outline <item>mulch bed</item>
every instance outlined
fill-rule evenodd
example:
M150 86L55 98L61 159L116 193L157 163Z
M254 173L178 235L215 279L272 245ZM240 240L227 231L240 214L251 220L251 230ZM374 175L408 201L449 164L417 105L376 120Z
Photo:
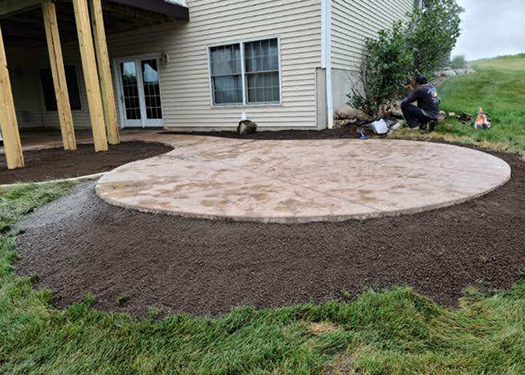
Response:
M77 151L66 151L62 148L54 148L30 151L24 151L25 167L8 171L4 155L0 159L0 184L7 184L21 182L34 182L77 177L109 171L121 165L134 161L148 158L169 152L172 148L166 145L159 143L133 141L109 146L109 150L105 152L95 152L92 144L85 144L79 145Z
M367 137L374 138L386 138L386 135L375 135L369 127L363 126L359 127L355 126L348 126L335 129L326 129L318 131L306 130L291 130L269 131L260 131L253 134L238 135L238 132L228 131L206 132L192 132L162 131L161 134L177 134L201 136L209 136L225 138L242 139L267 140L302 140L300 139L311 140L338 139L356 139L360 138L358 130L363 132Z
M199 220L135 212L111 206L96 197L93 182L78 185L70 195L43 207L20 225L28 231L17 238L21 255L17 265L21 274L37 273L40 277L38 287L50 287L54 292L56 306L63 307L84 299L88 291L95 295L94 307L101 310L125 311L138 316L144 315L150 306L173 312L220 315L237 305L251 305L262 308L341 299L343 289L355 296L369 288L387 288L407 284L445 306L456 306L464 288L473 284L482 285L484 290L510 288L525 267L525 164L516 155L494 154L510 163L514 176L506 185L484 197L453 207L414 215L338 223L319 223L288 225ZM118 295L129 295L129 301L121 307L117 302Z

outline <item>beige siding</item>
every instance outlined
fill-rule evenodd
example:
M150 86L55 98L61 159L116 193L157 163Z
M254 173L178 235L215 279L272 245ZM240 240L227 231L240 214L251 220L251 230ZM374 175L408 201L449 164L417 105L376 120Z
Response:
M275 0L271 1L249 0L188 0L191 21L185 24L162 26L109 37L109 50L112 58L152 53L167 52L171 60L161 71L161 86L165 127L202 127L211 128L236 126L243 111L262 127L316 127L316 68L321 65L321 11L320 0ZM211 103L210 82L208 66L208 46L251 39L281 37L282 89L282 105L213 107Z
M405 14L411 10L415 0L332 0L332 68L350 70L354 71L359 69L365 40L367 38L374 38L379 30L390 26L393 21L403 18Z

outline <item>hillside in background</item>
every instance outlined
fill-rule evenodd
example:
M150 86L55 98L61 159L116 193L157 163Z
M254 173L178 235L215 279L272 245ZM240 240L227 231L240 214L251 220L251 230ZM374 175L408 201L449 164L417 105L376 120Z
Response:
M463 124L453 118L437 126L435 133L427 134L416 134L406 131L397 132L393 137L426 138L440 139L457 142L478 144L482 146L504 151L515 152L525 155L525 54L506 56L475 61L471 63L476 73L450 78L440 86L440 93L442 100L442 109L448 112L464 112L474 115L480 107L492 116L492 129L488 131L475 130L468 124Z

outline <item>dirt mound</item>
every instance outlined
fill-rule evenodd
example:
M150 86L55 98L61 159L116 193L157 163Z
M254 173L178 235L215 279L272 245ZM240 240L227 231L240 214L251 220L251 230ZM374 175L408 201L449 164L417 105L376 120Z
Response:
M482 279L486 289L509 288L525 266L525 193L525 164L516 156L497 154L513 167L513 178L505 186L482 198L449 208L415 215L339 223L316 223L300 225L286 225L197 220L129 211L106 204L95 195L93 182L79 185L72 194L38 210L20 225L28 231L17 239L22 257L17 265L21 273L26 275L36 272L40 277L39 287L50 287L55 293L55 303L61 307L84 299L88 291L96 295L95 307L102 310L126 311L136 315L144 315L150 305L170 311L197 314L220 314L228 312L232 306L246 304L262 307L271 307L339 299L343 290L354 296L368 288L386 288L401 285L410 285L444 305L455 306L463 288ZM119 295L129 295L129 300L121 307L117 301Z

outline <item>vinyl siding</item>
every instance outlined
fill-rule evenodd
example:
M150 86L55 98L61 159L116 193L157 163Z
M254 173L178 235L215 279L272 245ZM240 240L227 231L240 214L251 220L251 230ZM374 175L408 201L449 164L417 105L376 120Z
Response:
M316 127L316 68L321 65L321 11L320 0L278 0L262 2L258 0L187 0L190 11L190 23L166 25L108 37L109 52L112 58L153 53L167 52L171 61L161 70L161 87L165 127L203 128L236 127L243 111L261 127ZM210 81L208 63L208 47L238 41L281 37L282 105L224 106L215 108L211 104Z
M355 71L359 69L366 37L367 38L373 38L377 36L377 32L381 29L387 28L391 25L393 21L403 18L407 12L411 11L415 0L332 0L332 64L333 68Z

